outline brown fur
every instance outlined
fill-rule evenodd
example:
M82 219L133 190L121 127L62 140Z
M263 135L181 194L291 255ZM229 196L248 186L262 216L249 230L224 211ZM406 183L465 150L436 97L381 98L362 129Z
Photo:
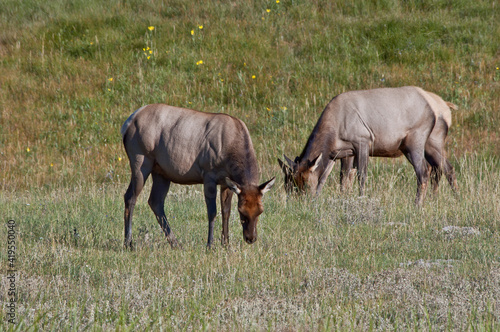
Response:
M125 238L124 243L126 247L131 245L131 227L133 211L137 197L141 191L147 178L151 175L153 184L148 202L171 245L176 247L177 241L171 230L164 212L164 204L171 182L182 184L203 184L209 224L209 228L207 245L211 246L213 242L213 229L216 211L217 184L221 187L222 236L220 241L225 245L229 242L228 227L232 195L236 193L238 197L238 207L243 228L243 235L246 243L253 243L257 238L257 228L258 216L263 212L262 203L262 195L274 185L274 178L260 185L257 182L259 177L256 157L248 130L242 121L225 114L213 114L159 104L141 107L127 119L121 130L124 146L129 158L132 176L130 184L124 197L125 201L124 221L125 225Z
M414 167L417 177L417 189L416 204L420 205L425 195L429 176L431 172L435 191L443 170L453 190L458 190L453 168L445 156L444 145L448 130L451 125L451 115L450 108L457 109L456 105L444 101L437 95L417 87L402 87L355 91L344 93L332 99L326 107L311 134L305 147L300 156L293 162L285 156L289 167L283 169L287 182L292 176L294 184L302 192L308 191L319 195L326 178L329 174L336 159L342 159L341 181L350 176L352 167L356 164L360 186L360 195L362 195L367 172L368 156L391 157L400 157L403 153Z

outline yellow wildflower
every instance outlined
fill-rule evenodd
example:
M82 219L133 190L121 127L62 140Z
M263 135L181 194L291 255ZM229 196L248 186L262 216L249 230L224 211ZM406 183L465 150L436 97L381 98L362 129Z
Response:
M52 163L50 163L50 167L53 167L55 165Z
M113 80L113 78L112 77L107 80L110 82L114 81Z
M267 13L270 13L271 10L270 9L266 9Z
M203 25L199 25L198 27L200 30L203 29Z
M152 31L156 28L154 26L150 26L147 28L151 31Z
M120 157L119 156L118 161L121 161L123 159Z
M31 151L29 147L27 147L26 151L29 152Z
M280 0L276 0L276 3L279 4L280 2Z
M255 79L257 77L254 75L252 75L252 79Z
M191 35L194 35L194 30L191 30Z

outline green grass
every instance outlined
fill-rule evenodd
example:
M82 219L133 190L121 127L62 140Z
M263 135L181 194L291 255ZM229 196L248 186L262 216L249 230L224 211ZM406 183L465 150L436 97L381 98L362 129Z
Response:
M405 330L409 329L496 330L500 324L499 256L500 111L500 9L494 1L405 1L385 0L339 1L241 1L229 3L210 1L73 1L3 0L0 9L0 216L5 222L12 217L18 225L18 327L6 324L6 311L1 311L1 330L143 329L268 330ZM165 209L184 250L170 250L146 202L147 191L140 196L133 227L136 251L123 251L123 196L130 173L118 130L127 117L142 105L157 102L238 116L249 126L264 180L277 174L279 183L265 198L265 212L259 225L259 241L250 247L243 242L235 208L231 218L229 249L204 250L207 234L206 211L200 187L173 187ZM275 157L298 155L323 108L333 96L348 90L416 84L460 106L454 113L446 149L456 170L461 191L456 199L444 181L436 198L429 194L422 210L412 206L417 182L407 160L370 159L367 197L357 198L357 186L347 195L338 193L338 174L332 175L323 195L316 200L285 197ZM468 235L444 232L446 226L471 227L480 234ZM2 279L1 303L7 302L6 279ZM1 267L7 269L7 251L0 251ZM0 238L6 244L7 231Z
M280 330L383 329L467 329L494 330L499 327L498 308L500 260L499 251L500 212L498 204L499 162L472 157L462 160L459 176L462 191L456 199L444 182L437 197L429 196L423 209L413 207L414 182L412 169L402 160L391 165L374 161L367 188L368 196L359 199L355 193L340 195L332 178L323 196L315 200L287 198L281 185L265 197L265 211L259 224L259 240L253 245L244 244L234 205L230 223L230 247L206 251L207 223L201 187L174 186L167 200L167 214L173 229L183 246L183 250L171 250L146 203L147 194L141 195L136 210L133 233L136 250L123 251L122 193L124 185L86 185L50 190L40 189L25 193L2 193L0 199L6 217L17 221L18 328L69 329L76 326L94 329L157 329L161 326L169 330L191 329L226 330ZM447 233L443 228L450 226L475 228L477 234ZM220 221L217 222L216 242L220 239ZM396 182L394 172L402 175ZM7 259L2 251L2 265Z

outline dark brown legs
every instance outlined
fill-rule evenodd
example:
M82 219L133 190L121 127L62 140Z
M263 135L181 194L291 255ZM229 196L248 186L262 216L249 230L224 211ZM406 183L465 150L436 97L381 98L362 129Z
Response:
M179 244L176 239L176 238L172 232L167 220L164 210L164 203L169 190L170 185L170 181L165 178L161 175L153 172L152 177L153 183L150 195L148 201L150 207L154 213L158 222L164 233L168 241L173 248L179 246Z
M140 194L149 175L152 174L153 183L152 188L148 202L155 215L157 220L165 234L168 241L172 247L176 247L178 243L171 230L164 212L164 203L171 182L159 174L153 172L153 162L141 155L137 155L131 160L132 170L131 182L124 196L125 205L124 220L124 246L127 248L132 247L132 240L131 231L133 212L138 195Z
M131 160L131 165L137 166L132 169L131 181L127 190L124 196L125 205L124 218L124 246L127 248L132 246L131 229L133 212L136 202L138 196L142 190L145 182L152 169L152 163L150 162L142 156L136 156L134 160Z
M220 197L221 201L222 223L222 231L221 244L224 246L228 245L229 243L228 227L231 209L231 204L233 193L228 187L221 186L221 192Z

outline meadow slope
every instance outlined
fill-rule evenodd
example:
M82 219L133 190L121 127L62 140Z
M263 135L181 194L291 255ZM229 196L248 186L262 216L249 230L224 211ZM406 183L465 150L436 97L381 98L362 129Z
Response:
M7 323L10 280L2 276L0 330L158 330L311 330L496 330L500 328L500 12L498 1L397 0L325 1L138 1L3 0L0 11L0 184L1 248L7 247L8 221L14 219L16 236L16 324ZM170 250L147 204L148 185L138 201L133 228L135 251L123 251L123 197L130 173L119 131L123 122L138 106L159 102L210 112L226 112L245 121L252 137L263 179L278 176L277 186L264 198L265 211L259 224L259 240L251 247L243 242L236 209L232 210L229 248L205 249L207 225L201 186L172 186L165 211L184 250ZM446 149L457 174L460 193L455 197L444 180L437 196L429 195L422 210L412 206L417 182L408 161L371 158L365 197L357 197L357 184L349 193L339 193L337 165L319 199L286 197L276 157L299 154L321 111L331 98L346 90L418 85L457 105ZM0 260L2 271L9 270L8 249L1 249Z

